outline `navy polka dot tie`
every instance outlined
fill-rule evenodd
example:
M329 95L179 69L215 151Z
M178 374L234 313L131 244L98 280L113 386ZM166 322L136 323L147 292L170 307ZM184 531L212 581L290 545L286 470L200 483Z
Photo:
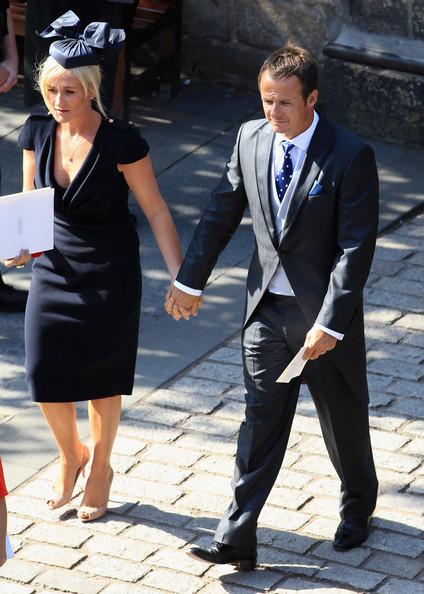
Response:
M295 146L293 144L287 141L282 141L281 143L283 147L284 153L284 158L281 170L276 173L275 179L277 194L280 202L283 200L285 193L289 185L292 178L293 172L293 165L290 153L291 149Z

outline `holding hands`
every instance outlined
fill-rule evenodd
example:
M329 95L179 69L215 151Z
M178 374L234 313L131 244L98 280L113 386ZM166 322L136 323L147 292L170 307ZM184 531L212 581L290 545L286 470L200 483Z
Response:
M201 296L195 296L180 290L171 283L166 296L164 305L166 312L174 318L174 320L179 320L182 318L189 320L191 316L197 316L198 311L202 304L203 300Z

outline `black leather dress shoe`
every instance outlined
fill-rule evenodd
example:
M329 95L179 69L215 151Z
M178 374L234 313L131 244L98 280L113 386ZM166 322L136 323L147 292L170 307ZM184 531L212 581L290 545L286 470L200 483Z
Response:
M333 543L333 548L340 551L347 551L362 544L368 538L370 518L361 518L359 519L346 519L341 521L336 531Z
M25 311L26 302L27 300L28 292L23 290L17 289L5 283L0 281L0 311L7 312L21 312Z
M192 547L188 552L189 555L195 559L217 564L231 564L242 570L253 570L256 565L257 557L256 550L228 545L223 543L215 542L210 548Z

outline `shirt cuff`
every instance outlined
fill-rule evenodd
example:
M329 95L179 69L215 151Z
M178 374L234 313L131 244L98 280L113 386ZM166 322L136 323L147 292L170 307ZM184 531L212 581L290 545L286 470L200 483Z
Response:
M327 328L320 324L316 323L313 326L320 329L330 335L334 337L338 340L343 340L344 336L344 334L340 333L337 332Z
M196 296L201 296L202 294L202 290L194 289L183 284L176 280L175 280L173 284L175 287L184 292L191 295Z

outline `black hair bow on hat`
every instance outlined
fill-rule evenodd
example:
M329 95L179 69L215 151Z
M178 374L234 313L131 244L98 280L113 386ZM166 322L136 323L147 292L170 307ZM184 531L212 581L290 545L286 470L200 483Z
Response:
M70 10L58 18L39 34L43 38L60 37L50 45L49 54L62 66L67 69L83 66L100 64L105 51L117 50L123 45L125 38L125 33L123 29L112 29L108 22L92 22L83 29L80 20L74 11Z

